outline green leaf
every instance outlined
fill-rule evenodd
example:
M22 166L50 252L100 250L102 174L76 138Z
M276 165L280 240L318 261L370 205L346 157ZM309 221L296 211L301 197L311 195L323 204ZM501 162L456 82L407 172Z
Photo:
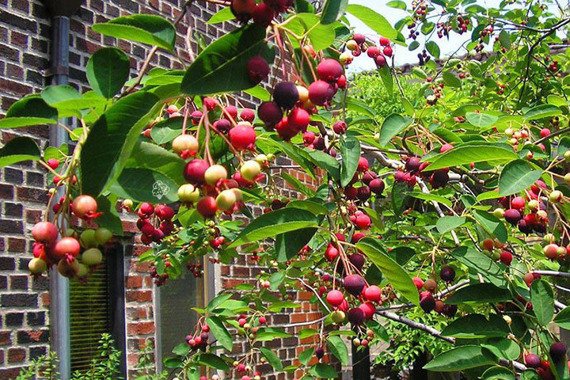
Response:
M58 113L57 109L47 104L45 100L38 95L29 95L16 102L8 109L5 118L0 119L0 129L28 127L38 125L53 124L57 123L58 117Z
M505 338L493 338L488 340L482 344L484 354L490 353L490 359L494 359L494 357L501 359L512 360L516 360L519 356L521 352L520 348L518 344L512 340Z
M178 344L180 345L175 346L171 353L173 353L180 356L184 356L188 354L190 351L190 347L189 345L185 343Z
M116 18L105 23L93 24L92 29L96 32L108 36L160 47L170 51L174 49L176 35L176 31L174 25L165 19L159 16L143 14L135 14Z
M448 71L444 71L442 75L443 80L446 86L452 87L455 88L460 88L462 83L460 79L458 78L452 73Z
M101 48L91 56L86 67L86 73L87 79L90 85L95 92L109 99L119 92L129 77L130 69L130 63L129 58L121 49L110 47Z
M562 114L562 112L557 106L549 104L544 104L532 108L524 114L524 118L528 121L536 120L554 116Z
M472 125L476 127L482 128L486 128L491 126L498 121L499 117L480 112L467 112L465 116L467 121Z
M316 365L312 367L309 371L310 374L319 378L332 379L337 378L338 374L336 370L331 365L323 363L317 363Z
M533 310L539 324L546 326L550 323L554 315L554 295L553 290L549 283L542 279L540 279L533 282L531 286L530 293Z
M36 161L41 159L41 153L34 140L28 137L15 137L4 145L0 150L0 167L9 166L19 162L28 161Z
M481 379L486 380L515 380L515 376L512 371L505 367L499 366L495 366L486 370L481 377Z
M181 84L182 91L191 95L206 95L227 92L236 92L256 86L250 81L247 71L247 63L253 57L259 55L265 58L270 65L273 61L275 52L265 41L266 33L265 29L251 24L233 31L216 40L205 49L188 68Z
M183 124L183 117L174 117L172 118L164 119L154 125L151 130L151 137L156 144L162 145L170 142L180 135L181 135L181 132Z
M267 328L266 328L258 330L255 341L271 341L277 339L286 338L291 337L291 335L279 329Z
M234 248L246 243L258 241L284 233L311 227L316 228L318 225L317 217L311 212L304 210L292 208L283 208L270 213L262 215L251 222L248 226L243 229L234 242L228 248Z
M442 154L437 155L428 159L431 163L428 170L433 170L473 163L484 162L494 162L492 163L508 162L519 157L510 149L502 147L490 145L472 144L467 144L465 145L458 146Z
M466 217L454 216L444 216L439 219L436 223L436 227L439 233L442 234L446 233L464 224L466 220Z
M50 85L44 89L41 93L41 98L50 106L59 109L59 105L71 101L76 101L82 98L81 94L73 87L69 85Z
M503 302L512 299L512 296L509 290L504 288L500 288L490 283L477 283L459 289L447 299L446 303L453 304L458 304L470 302L487 303Z
M392 8L406 10L407 8L407 6L405 2L401 0L392 0L385 4L388 6Z
M299 361L306 366L309 362L310 360L313 356L315 350L314 348L310 348L305 350L299 354Z
M186 162L176 154L152 143L144 141L139 141L133 149L132 153L126 164L126 168L144 168L159 172L170 179L174 184L175 188L171 189L176 192L179 186L185 183L183 172Z
M310 241L317 231L317 228L305 228L276 235L275 250L278 262L284 262L296 256L301 249Z
M380 35L390 39L395 40L398 36L398 31L392 27L390 23L385 17L381 15L369 8L365 6L356 4L350 4L347 8L347 12L351 14L357 18L365 24L370 28Z
M218 369L224 371L228 371L230 368L228 364L224 360L218 356L214 354L208 353L202 353L197 356L196 359L197 362L210 367Z
M475 339L497 337L505 337L511 332L507 323L499 316L491 314L489 321L483 315L477 314L470 314L453 321L442 330L442 335L463 339Z
M233 346L233 342L232 338L230 334L219 318L215 316L211 316L206 318L206 322L210 328L212 333L216 339L226 350L231 351Z
M428 41L425 45L425 46L427 50L434 58L438 59L440 56L440 49L437 43L433 41Z
M387 254L381 244L375 239L367 237L359 241L356 245L357 248L363 251L373 264L377 266L381 271L383 275L394 288L410 301L417 305L419 304L419 297L417 289L408 273L395 261Z
M319 331L314 329L304 329L300 331L299 332L297 335L300 340L302 340L313 337L314 336L319 335Z
M283 365L281 359L272 351L264 347L260 347L260 351L265 358L266 358L268 363L276 370L279 371L283 370Z
M285 278L285 272L281 271L279 271L274 273L269 277L270 286L271 284L270 289L274 291L277 290L284 280Z
M269 101L271 98L271 94L263 87L259 85L256 86L242 91L249 95L262 101Z
M393 91L394 83L394 82L390 68L386 65L384 66L383 66L378 69L378 73L381 78L384 85L388 93L388 94L393 95L394 89Z
M547 98L548 105L549 104L559 107L568 107L568 103L567 102L563 97L556 95L548 95Z
M348 5L348 0L327 0L324 5L321 16L321 23L325 25L332 23L338 20L343 16Z
M392 138L396 136L411 124L412 119L394 113L388 116L384 121L380 130L379 144L382 146L386 146Z
M359 141L355 137L351 136L347 136L341 143L340 151L341 151L342 158L340 175L341 179L341 184L343 187L349 184L356 172L358 166L358 162L361 154L361 150Z
M501 287L505 285L505 280L504 276L505 272L498 264L485 254L476 250L476 249L469 247L460 247L451 253L453 257L469 268L469 271L473 278L479 278L480 275L486 280L497 286Z
M565 308L558 313L554 319L554 322L558 324L561 328L568 329L570 329L570 306Z
M154 108L159 100L155 95L144 92L138 92L121 99L111 106L94 124L84 144L81 154L82 193L97 195L114 179L118 177L139 137L142 130L148 123L155 112Z
M494 364L494 362L483 355L481 346L465 345L463 346L455 347L438 355L422 368L432 371L445 372L451 372L460 371L472 368Z
M394 182L391 193L391 201L393 210L397 214L401 212L404 208L406 204L406 199L408 198L408 194L409 188L407 184L402 182Z
M499 182L499 196L506 196L518 193L528 188L542 176L542 170L536 169L536 167L526 160L519 159L510 162L504 167L500 175Z
M211 25L216 24L235 19L235 17L232 12L230 7L228 6L222 8L211 17L210 18L206 23Z
M327 345L330 351L340 362L344 366L349 364L349 356L348 349L345 343L341 337L337 336L329 336L327 339Z
M418 192L410 192L406 194L414 198L421 199L427 201L440 203L448 207L452 207L452 203L450 199L445 198L442 196L430 193L425 193L417 191Z
M161 172L143 168L125 168L121 173L115 182L110 185L110 191L122 198L131 199L138 202L165 203L172 203L178 200L177 192L179 185Z
M473 215L478 224L482 226L485 231L491 235L495 236L500 242L506 242L508 237L508 233L506 228L503 222L498 219L493 215L487 212L479 210L474 210Z

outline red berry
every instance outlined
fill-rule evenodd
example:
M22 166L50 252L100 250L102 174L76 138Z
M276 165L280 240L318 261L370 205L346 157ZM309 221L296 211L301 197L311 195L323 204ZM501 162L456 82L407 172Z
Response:
M325 81L321 80L317 80L309 86L309 98L312 103L319 106L323 106L331 101L334 96L336 92L335 88L329 83Z
M380 55L381 53L380 49L379 48L375 46L372 46L368 48L366 53L369 57L374 59Z
M48 160L47 163L50 168L55 170L56 169L58 168L59 164L59 160L55 159L56 158L52 158Z
M64 237L55 244L53 251L57 258L62 258L68 255L75 257L79 255L81 247L79 242L75 238L69 237Z
M387 62L385 56L381 55L379 55L375 57L375 62L378 67L382 67L386 66Z
M203 185L205 182L205 178L204 176L206 171L210 166L207 161L200 159L195 159L187 163L183 174L187 182L196 185Z
M58 232L57 228L53 223L47 222L39 222L33 227L31 232L33 237L37 242L41 242L51 244L56 240L58 236Z
M344 288L351 294L355 296L356 296L360 295L366 284L365 280L362 276L355 274L351 274L353 275L349 275L344 278Z
M276 130L278 134L283 140L288 141L296 135L298 134L299 130L294 126L289 123L288 118L284 118L275 126L275 130Z
M215 216L217 210L215 197L207 196L199 200L196 206L197 211L203 216L207 218Z
M333 131L337 134L343 134L345 133L347 129L347 125L346 122L341 120L342 121L338 121L333 124Z
M364 292L364 297L369 301L375 302L379 302L381 300L382 296L381 290L378 286L374 285L370 285L372 286L367 287Z
M247 73L250 80L252 84L257 84L267 78L270 72L270 67L266 60L262 57L258 55L253 57L248 61L247 66ZM258 7L265 5L263 3L258 5Z
M329 291L326 297L327 302L332 306L335 307L339 306L344 300L344 296L343 296L342 292L341 292L337 290L332 290L330 291Z
M389 46L390 44L390 40L388 38L384 37L380 37L379 41L380 45L385 46Z
M252 109L246 108L244 109L243 109L240 115L240 117L243 121L250 122L250 123L254 121L255 117L255 113Z
M550 129L546 128L542 128L540 132L540 136L543 138L548 137L551 133Z
M358 165L357 170L360 172L364 172L368 170L369 168L369 164L367 159L363 157L360 157L358 163Z
M511 264L513 257L511 253L507 251L502 251L500 255L500 261L504 264L508 266Z
M73 200L71 207L73 212L77 217L82 218L88 218L97 212L98 206L96 200L92 197L88 195L80 195Z
M388 57L392 57L393 53L393 51L392 47L388 46L384 47L383 51L384 55Z
M381 178L376 178L372 180L371 180L369 184L369 189L377 195L381 195L385 187L385 185Z
M266 126L271 126L271 127L275 126L279 122L280 122L283 116L283 112L277 103L273 102L264 102L258 107L257 111L258 117L264 122Z
M302 108L294 108L290 113L287 118L289 125L293 127L299 131L305 131L310 121L310 116L308 112Z
M352 38L355 41L360 45L364 43L366 40L365 36L362 34L354 34Z
M255 0L232 0L230 8L232 12L238 21L243 22L247 22L251 17L256 7L256 3Z
M235 148L239 150L251 149L255 146L256 136L255 131L251 124L246 122L241 122L231 129L229 133L229 139L232 145Z
M274 11L268 5L264 3L260 3L255 8L252 15L254 23L264 28L270 25L275 15Z
M318 64L317 69L317 74L320 79L329 82L336 82L344 72L342 65L337 61L333 59L324 59Z
M358 306L358 308L362 310L364 313L366 319L371 319L374 315L376 311L375 307L374 306L371 302L365 302Z
M356 216L354 223L358 229L368 229L371 225L371 220L369 216L365 214L361 214L361 215Z
M511 202L511 207L520 211L520 210L524 209L526 202L524 198L520 197L515 197Z

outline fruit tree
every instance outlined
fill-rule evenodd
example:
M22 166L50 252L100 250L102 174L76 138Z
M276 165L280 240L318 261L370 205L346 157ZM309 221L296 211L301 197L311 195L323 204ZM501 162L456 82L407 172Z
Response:
M257 286L242 285L223 291L198 312L202 317L168 363L184 378L217 378L217 369L243 380L264 378L256 366L266 361L277 371L296 371L297 378L338 378L335 367L322 359L326 352L347 365L349 341L360 350L393 338L386 326L393 322L441 341L426 370L458 372L471 379L569 379L565 344L560 341L557 328L570 328L570 309L564 302L570 257L570 162L568 25L570 9L557 1L507 0L487 8L471 0L389 1L387 6L407 15L393 25L370 8L344 0L309 2L305 0L201 0L223 5L210 23L236 19L237 29L179 59L187 65L185 70L149 69L149 62L158 49L175 53L176 21L149 15L130 15L92 26L96 33L153 46L136 77L129 80L129 58L120 49L108 46L95 52L86 67L92 91L82 94L68 86L53 86L17 101L0 122L1 129L46 125L67 130L72 143L40 150L31 138L19 137L8 141L0 151L2 166L32 160L44 166L53 181L44 220L31 230L35 241L30 271L38 276L54 265L66 277L89 277L90 269L102 262L102 246L122 231L117 208L136 213L142 242L150 248L137 259L152 263L155 284L176 280L185 269L200 276L202 259L230 265L237 255L246 255L250 263L264 267ZM270 313L297 306L286 299L286 291L301 288L310 291L323 316L302 332L304 337L317 337L319 344L299 355L300 367L284 368L280 360L263 342L290 334L267 324ZM390 103L375 102L373 89L353 89L347 68L359 59L374 63ZM412 71L403 75L394 59L407 51L419 52ZM301 195L298 200L281 197L277 180L284 180ZM242 91L259 100L256 110L236 105ZM312 188L287 173L291 166L319 183ZM357 18L381 37L361 34L349 24ZM235 339L247 340L248 351L229 357ZM451 57L439 57L450 41L460 41ZM60 119L74 117L77 128L71 129Z

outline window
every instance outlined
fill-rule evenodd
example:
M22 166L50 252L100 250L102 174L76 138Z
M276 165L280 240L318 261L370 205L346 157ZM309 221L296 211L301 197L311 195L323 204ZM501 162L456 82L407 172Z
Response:
M177 345L184 342L185 336L193 330L198 320L198 314L190 309L194 307L202 307L204 304L204 279L207 275L207 271L202 278L195 278L191 273L186 272L184 277L176 280L170 280L164 285L158 288L157 297L157 307L158 311L157 316L157 358L168 357L171 353L173 348ZM157 363L160 367L162 363Z
M91 360L97 356L99 341L103 332L112 334L117 349L121 351L125 358L124 329L124 283L122 247L118 247L112 249L108 249L104 255L104 260L90 276L87 281L83 283L77 280L71 280L69 286L70 347L70 368L72 373L78 370L82 371L89 368ZM120 371L124 373L124 367Z

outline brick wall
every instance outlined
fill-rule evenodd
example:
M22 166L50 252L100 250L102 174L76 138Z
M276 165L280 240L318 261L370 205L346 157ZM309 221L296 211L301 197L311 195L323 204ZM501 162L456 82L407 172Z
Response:
M33 162L0 169L0 329L0 378L13 378L28 361L47 352L49 343L49 306L48 279L44 277L35 278L28 275L27 264L31 256L31 227L41 219L47 199L45 171ZM0 115L5 113L12 103L28 93L40 91L50 83L49 70L49 57L51 26L49 14L40 0L0 0L0 49L2 56L0 63ZM70 84L83 91L87 88L84 68L90 55L101 46L116 44L115 39L103 37L89 29L92 24L130 13L147 13L158 14L173 20L180 14L184 0L109 1L97 0L84 0L81 10L71 19L70 58ZM145 249L137 238L126 245L125 264L126 339L128 369L132 369L138 360L138 352L146 339L155 337L154 286L148 272L148 266L136 263L136 254ZM191 11L178 26L177 49L175 56L158 51L150 65L179 69L188 58L184 40L187 26L206 35L206 40L217 37L233 25L225 24L212 26L205 23L218 8L211 4L205 5L201 2L193 5ZM260 270L242 260L234 266L221 268L225 285L233 279L253 281ZM33 137L42 148L47 144L48 130L44 127L0 131L2 144L19 134ZM118 46L130 55L133 76L149 50L146 46L121 41ZM271 343L275 348L282 347L279 353L290 365L301 349L295 338ZM276 316L273 321L274 326L305 320L310 310L310 304L293 313ZM136 232L132 220L125 223L126 232ZM298 300L306 300L309 295L301 293ZM242 96L248 105L252 103L251 97ZM270 372L270 367L264 367L264 373ZM287 195L295 195L286 189Z

